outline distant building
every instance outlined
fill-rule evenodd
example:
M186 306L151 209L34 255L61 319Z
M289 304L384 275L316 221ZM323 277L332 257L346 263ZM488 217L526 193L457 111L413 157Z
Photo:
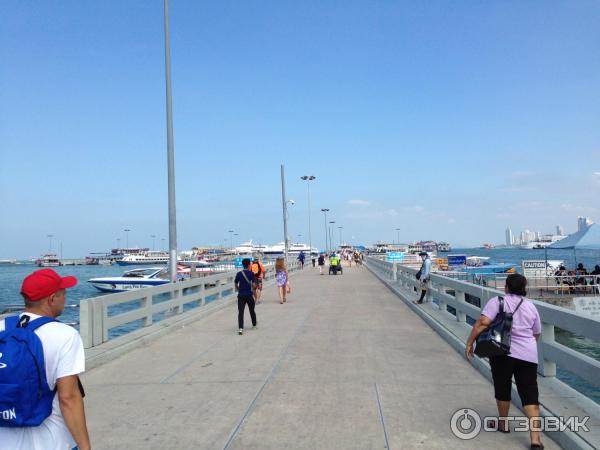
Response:
M590 225L594 224L593 223L589 218L581 216L579 216L578 219L578 231L581 231L587 229Z
M511 246L514 245L514 238L513 233L510 227L509 226L506 230L506 236L505 234L506 240L506 244L507 246Z
M564 229L561 225L557 225L556 228L556 235L559 236L564 236Z

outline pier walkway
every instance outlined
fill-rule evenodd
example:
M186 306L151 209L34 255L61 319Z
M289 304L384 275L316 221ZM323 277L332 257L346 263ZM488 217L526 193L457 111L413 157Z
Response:
M450 431L450 418L456 410L469 407L484 415L496 415L492 384L365 268L345 268L342 276L319 276L317 268L308 267L291 278L293 292L284 306L278 303L275 287L269 286L257 311L259 326L257 330L247 329L243 336L237 336L237 307L232 304L91 370L82 378L87 392L86 409L94 449L327 449L486 449L529 448L529 438L527 433L481 433L473 440L461 441ZM544 443L547 449L560 448L546 436ZM512 415L521 415L514 407Z

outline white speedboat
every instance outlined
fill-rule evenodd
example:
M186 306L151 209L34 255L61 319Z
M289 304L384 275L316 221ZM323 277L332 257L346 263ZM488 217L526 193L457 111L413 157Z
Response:
M133 269L125 272L122 276L94 278L87 281L102 292L120 292L140 289L170 283L167 268L155 267L149 268Z

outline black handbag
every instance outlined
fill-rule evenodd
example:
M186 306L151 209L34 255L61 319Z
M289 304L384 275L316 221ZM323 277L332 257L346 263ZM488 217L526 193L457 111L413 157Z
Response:
M420 280L422 272L421 268L415 275L416 279L419 280Z
M523 302L522 298L518 305L512 313L504 311L504 297L499 297L499 310L497 315L490 326L477 337L474 353L481 358L510 355L510 351L512 331L513 316L519 308Z

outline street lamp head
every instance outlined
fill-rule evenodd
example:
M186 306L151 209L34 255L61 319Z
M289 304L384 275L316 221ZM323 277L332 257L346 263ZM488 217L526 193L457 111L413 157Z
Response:
M294 205L295 203L295 201L291 199L288 201L291 205Z
M309 176L302 176L301 179L307 181L311 181L315 179L316 179L316 177L311 175Z
M327 212L331 210L327 208L326 208L321 209L322 212Z
M329 221L330 224L334 224L337 222L333 221Z

